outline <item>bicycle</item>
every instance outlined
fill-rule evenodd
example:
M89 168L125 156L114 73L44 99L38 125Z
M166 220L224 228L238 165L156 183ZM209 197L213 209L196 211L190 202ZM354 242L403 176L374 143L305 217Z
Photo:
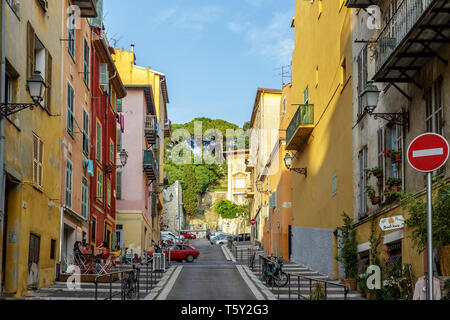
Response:
M254 265L255 258L256 254L256 252L253 252L250 257L249 260L248 265L250 269L253 269Z
M137 291L137 275L136 271L132 271L134 272L126 273L122 280L122 294L123 300L135 300L137 296L138 292Z
M283 287L287 285L288 281L288 277L286 273L282 271L283 262L278 258L274 258L272 263L267 263L267 267L264 274L266 282L269 284L273 284L279 287Z

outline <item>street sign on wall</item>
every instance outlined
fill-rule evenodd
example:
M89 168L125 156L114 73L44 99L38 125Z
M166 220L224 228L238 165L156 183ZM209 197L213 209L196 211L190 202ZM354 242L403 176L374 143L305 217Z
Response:
M380 219L379 225L382 230L385 231L403 228L404 226L404 217L402 216L395 216L391 217Z
M410 165L415 169L422 172L431 172L436 170L443 166L447 160L449 155L449 145L445 138L440 135L433 133L427 133L419 136L414 139L409 146L407 153L407 158Z

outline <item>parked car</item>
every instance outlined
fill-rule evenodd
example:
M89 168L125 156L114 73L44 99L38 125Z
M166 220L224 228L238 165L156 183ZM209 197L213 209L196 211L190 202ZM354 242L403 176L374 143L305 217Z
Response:
M242 241L251 241L251 234L249 233L240 233L242 234L238 234L233 237L233 241L241 242Z
M199 255L199 251L197 250L193 247L189 245L183 244L174 244L170 249L170 256L171 260L176 260L174 261L183 262L181 261L185 260L188 262L192 262L196 259L197 259ZM167 259L168 257L168 251L167 249L163 251L166 256ZM153 256L154 251L150 251L149 250L148 255Z
M226 241L223 243L226 243L228 239L228 237L232 237L229 235L227 235L222 233L217 235L216 236L211 238L210 240L211 244L217 244L217 241L224 240Z
M161 231L161 236L170 236L174 238L174 241L172 242L181 243L183 242L185 238L182 236L170 231Z
M192 234L186 231L181 231L180 234L182 236L186 239L196 239L196 235L194 234Z
M216 238L215 243L217 245L227 244L228 242L228 240L232 239L232 236L230 235L222 235L224 236L220 236Z

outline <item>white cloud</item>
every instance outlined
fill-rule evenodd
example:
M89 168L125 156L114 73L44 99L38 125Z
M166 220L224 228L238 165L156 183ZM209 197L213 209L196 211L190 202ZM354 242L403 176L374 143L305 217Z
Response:
M239 20L235 20L227 24L228 28L233 32L238 34L242 34L249 46L248 53L252 55L258 54L266 57L270 59L275 63L281 65L290 63L294 45L293 33L290 27L290 23L292 18L292 13L286 12L275 12L266 25L258 26L247 21Z

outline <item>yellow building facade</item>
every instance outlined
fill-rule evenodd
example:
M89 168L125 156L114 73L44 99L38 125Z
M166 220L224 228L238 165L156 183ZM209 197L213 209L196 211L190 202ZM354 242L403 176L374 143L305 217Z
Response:
M30 103L31 99L25 83L35 71L39 71L47 86L47 91L44 101L32 110L25 109L5 119L5 170L6 174L5 197L5 209L0 249L2 257L2 290L4 295L21 296L33 290L54 283L56 274L55 268L58 257L60 227L61 157L61 120L59 116L63 111L61 107L61 62L63 43L62 25L63 1L51 1L47 7L43 1L22 1L20 7L7 4L5 9L6 41L6 76L7 96L10 103Z
M286 149L293 156L292 169L303 169L303 175L292 171L292 219L291 236L292 246L291 259L336 279L338 275L338 267L335 257L337 253L337 244L335 229L342 224L342 212L353 213L352 143L352 64L350 10L343 5L344 1L316 1L312 2L297 0L295 7L295 16L292 25L295 29L295 46L292 62L292 90L290 107L295 109L287 115L286 126L280 129L286 129Z

